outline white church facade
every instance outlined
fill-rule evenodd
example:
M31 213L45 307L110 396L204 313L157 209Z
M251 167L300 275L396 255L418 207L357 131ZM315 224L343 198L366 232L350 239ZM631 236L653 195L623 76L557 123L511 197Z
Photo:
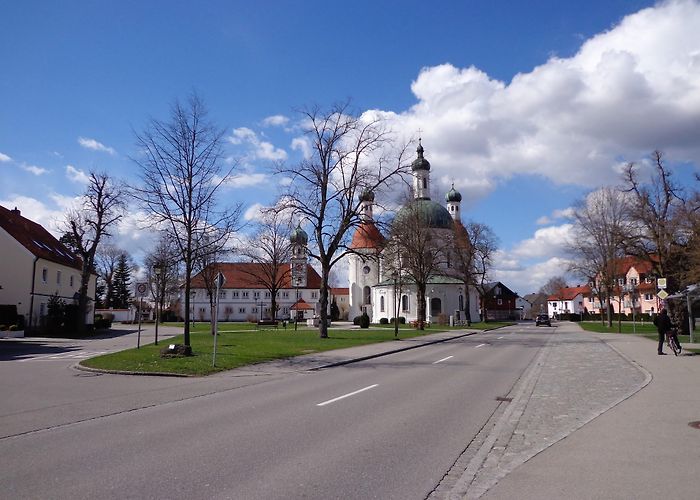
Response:
M364 192L360 197L363 219L354 234L350 246L354 253L348 255L350 319L367 312L371 322L378 323L384 318L390 320L397 315L405 318L407 323L418 320L418 294L415 284L411 284L411 280L392 273L392 267L388 265L387 240L375 223L372 212L375 196L373 192ZM455 232L464 234L466 230L461 221L460 207L462 195L453 188L445 195L446 205L442 205L430 199L430 163L423 156L423 146L419 143L416 160L411 163L413 179L413 199L406 205L411 205L411 210L419 210L427 224L433 237L446 243L453 241ZM449 269L449 261L428 281L425 294L426 308L426 321L431 322L466 319L466 308L469 307L471 321L479 321L478 293L471 287L465 287L463 280L455 276L454 269ZM409 210L406 206L397 213L398 220L403 211Z

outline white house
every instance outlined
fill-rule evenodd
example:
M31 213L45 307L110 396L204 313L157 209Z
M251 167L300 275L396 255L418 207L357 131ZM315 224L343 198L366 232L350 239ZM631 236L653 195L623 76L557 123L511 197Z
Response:
M56 295L67 303L75 302L79 291L82 261L40 225L22 216L17 208L10 210L0 205L0 247L2 251L0 262L0 304L16 304L18 314L24 316L27 329L38 328L48 311L47 306L50 297ZM96 275L90 277L88 288L88 310L86 314L86 324L93 324Z
M551 317L569 313L582 314L587 311L586 302L590 296L592 289L588 286L579 286L575 287L566 287L559 290L560 291L548 297L548 313Z

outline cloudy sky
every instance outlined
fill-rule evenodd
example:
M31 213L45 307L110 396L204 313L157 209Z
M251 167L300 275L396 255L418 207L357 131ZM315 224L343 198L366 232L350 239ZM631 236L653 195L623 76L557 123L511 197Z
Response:
M619 182L620 167L630 160L644 165L653 149L662 149L679 182L689 184L700 163L700 5L697 0L659 2L626 0L538 0L515 2L502 0L420 1L291 2L201 1L193 11L192 2L86 1L56 2L4 2L0 16L0 205L18 208L26 216L56 231L62 215L84 188L88 171L101 170L132 182L136 179L134 131L141 131L150 117L166 119L170 104L195 89L209 106L212 118L226 130L226 154L241 163L224 194L227 199L243 202L250 217L260 205L273 203L280 180L270 176L269 166L275 161L296 162L305 154L295 110L314 104L325 106L350 98L357 112L383 116L402 139L421 137L431 166L435 198L443 196L453 182L463 196L463 217L490 224L502 243L494 275L522 295L536 290L551 276L563 274L567 265L563 245L570 230L571 206L593 188ZM139 230L137 210L133 209L115 237L120 245L139 256L152 243L148 232Z

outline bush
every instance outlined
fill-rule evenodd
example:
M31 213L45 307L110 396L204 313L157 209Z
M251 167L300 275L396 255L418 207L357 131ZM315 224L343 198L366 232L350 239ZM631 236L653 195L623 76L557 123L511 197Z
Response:
M370 324L370 320L369 317L366 312L360 317L360 328L368 328Z
M361 315L359 316L354 317L353 322L354 325L356 326L360 326L360 324L362 316Z
M447 315L443 313L442 313L437 316L437 320L436 323L440 325L448 325L449 323L449 319Z
M19 329L18 325L14 324L9 326L9 331L18 331Z
M387 324L389 323L388 319L384 317L383 317L379 319L379 324L383 324L381 325Z
M7 331L8 327L8 326L4 324L0 324L0 331Z
M399 324L406 324L406 318L402 316L401 315L398 319ZM391 318L389 321L392 325L394 322L395 318Z

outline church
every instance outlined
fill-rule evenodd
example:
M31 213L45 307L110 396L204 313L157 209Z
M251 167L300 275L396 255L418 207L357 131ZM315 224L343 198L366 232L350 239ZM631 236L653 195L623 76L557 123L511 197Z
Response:
M350 246L353 252L348 255L350 319L366 311L372 323L378 323L384 318L390 321L397 313L409 323L418 319L418 295L416 286L410 279L396 275L389 264L388 242L377 226L373 217L374 193L366 190L360 197L362 221L354 233ZM463 196L453 188L446 194L444 206L430 198L430 164L424 156L424 150L419 140L416 159L411 163L413 199L400 209L394 220L398 221L409 216L409 212L414 213L418 212L427 225L431 235L437 241L452 242L455 233L465 235L466 231L461 221L460 207ZM459 321L466 319L466 308L469 303L471 321L479 321L478 293L471 287L465 287L463 280L456 278L448 259L428 281L425 294L426 306L426 322L433 323L453 319Z

